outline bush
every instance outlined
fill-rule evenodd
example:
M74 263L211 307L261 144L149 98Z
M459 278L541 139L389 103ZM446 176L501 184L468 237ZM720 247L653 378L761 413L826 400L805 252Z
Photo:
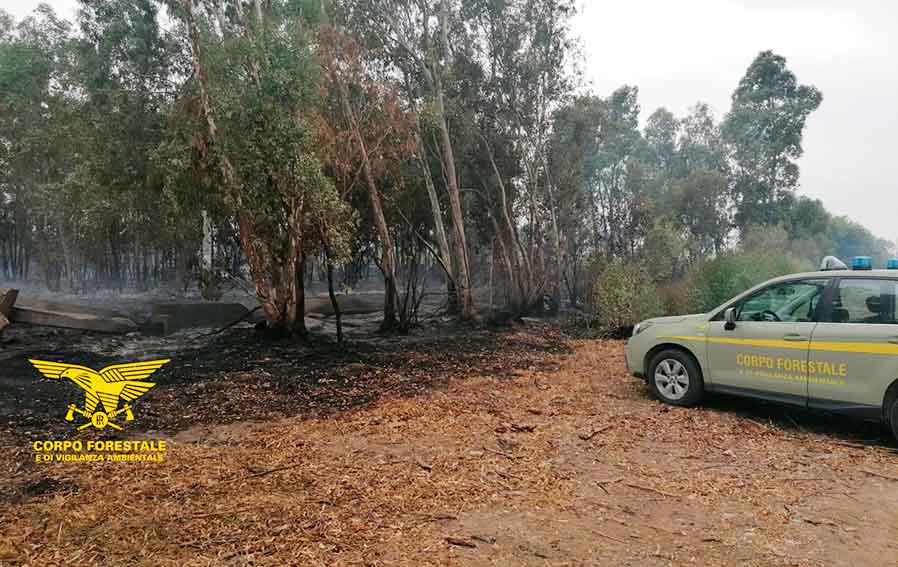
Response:
M664 315L684 315L694 312L692 296L692 290L689 279L685 278L682 280L659 286L658 293L663 309Z
M591 308L597 324L607 333L618 334L623 330L634 325L640 321L663 313L663 307L649 271L641 264L635 261L614 260L603 270L593 287L591 297Z
M683 268L686 264L685 259L688 243L681 230L679 230L672 224L664 222L657 222L647 234L640 254L645 266L656 283L670 282L683 277Z
M693 267L688 276L687 287L688 301L693 312L707 312L747 289L774 277L813 269L810 265L798 260L786 253L756 250L757 251L725 253L713 259L700 263Z

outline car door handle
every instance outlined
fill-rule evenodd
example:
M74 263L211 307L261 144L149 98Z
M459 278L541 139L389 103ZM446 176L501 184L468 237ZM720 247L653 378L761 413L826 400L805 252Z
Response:
M898 336L892 336L894 337L890 337L886 340L890 343L894 344L898 344Z
M801 342L808 341L808 337L798 334L788 334L783 337L783 340L791 342Z

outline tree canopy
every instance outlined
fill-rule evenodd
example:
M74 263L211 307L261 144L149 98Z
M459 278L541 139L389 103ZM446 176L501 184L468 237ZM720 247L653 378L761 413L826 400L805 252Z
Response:
M302 334L305 283L335 273L346 290L375 268L385 289L384 326L408 328L423 285L443 286L447 309L461 319L585 305L607 264L623 274L620 261L642 261L655 286L670 286L699 271L697 266L757 244L757 234L782 234L786 251L804 263L826 254L888 256L894 249L855 222L829 214L820 202L798 195L803 131L823 97L814 86L801 84L780 55L764 50L750 63L722 120L703 102L681 117L664 108L653 109L643 121L638 86L627 85L605 95L588 90L580 77L581 54L570 27L576 12L574 0L81 0L75 22L65 21L44 5L19 23L0 12L0 274L7 279L41 279L53 290L199 285L207 297L215 298L224 282L242 278L250 282L273 328Z

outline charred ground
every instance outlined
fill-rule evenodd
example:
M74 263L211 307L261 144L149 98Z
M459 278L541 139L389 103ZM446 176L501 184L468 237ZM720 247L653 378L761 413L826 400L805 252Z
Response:
M670 408L653 400L644 384L627 375L619 341L569 340L549 325L498 333L440 330L403 338L371 337L340 351L328 344L270 343L245 330L231 333L177 355L139 405L138 418L126 431L130 436L166 437L173 445L164 463L87 465L74 463L28 464L27 439L63 433L62 408L78 393L50 394L20 357L11 360L19 395L40 400L5 417L14 437L5 436L4 494L0 501L0 560L13 564L84 564L209 565L597 565L856 565L895 555L894 507L898 504L898 454L879 427L727 398L712 398L699 409ZM47 357L83 356L82 363L101 367L112 359L77 350L42 351Z
M137 402L138 418L123 432L103 431L104 438L131 438L135 432L173 434L195 425L271 420L291 416L318 417L370 404L383 396L413 396L444 387L449 379L486 374L512 379L520 370L547 369L544 355L571 353L559 332L535 334L521 333L498 333L459 328L454 331L424 332L414 336L373 336L339 346L327 338L311 336L308 340L273 340L249 328L211 336L199 335L178 345L179 338L148 341L144 346L127 348L135 361L163 357L173 360L150 378L157 385ZM63 419L69 403L82 404L84 394L72 381L44 379L27 360L31 358L65 362L96 368L123 362L122 357L109 355L127 341L140 344L144 338L129 339L62 330L22 329L5 343L8 350L15 346L21 351L2 361L4 371L0 380L0 428L9 454L39 438L65 439L97 433L79 432Z

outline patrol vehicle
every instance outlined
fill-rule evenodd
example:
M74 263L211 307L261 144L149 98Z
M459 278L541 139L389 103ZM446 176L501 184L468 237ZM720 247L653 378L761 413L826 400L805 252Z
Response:
M854 257L851 270L837 259L828 256L818 272L795 274L776 278L759 285L704 314L650 319L637 324L627 345L626 358L630 373L647 381L655 396L665 403L681 406L697 405L707 391L751 397L879 421L889 425L898 439L898 314L895 307L898 294L898 260L889 260L887 269L873 269L870 257Z

